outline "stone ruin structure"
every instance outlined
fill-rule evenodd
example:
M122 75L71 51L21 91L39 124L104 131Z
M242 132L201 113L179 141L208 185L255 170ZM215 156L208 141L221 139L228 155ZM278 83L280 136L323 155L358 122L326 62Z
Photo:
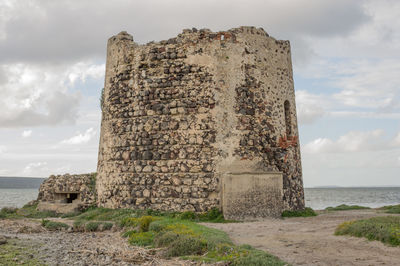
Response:
M282 41L272 38L261 28L241 27L226 31L214 32L206 29L198 30L185 30L176 37L168 40L138 45L128 33L122 32L108 40L105 85L103 93L101 132L98 163L97 185L97 205L112 208L127 208L201 212L216 207L222 210L226 218L242 219L256 217L279 216L283 210L304 209L304 197L290 47L289 41Z
M91 174L71 175L70 174L60 175L53 175L48 178L41 184L37 200L38 202L38 211L53 211L59 213L69 213L82 210L96 203L96 198L95 183L96 173Z

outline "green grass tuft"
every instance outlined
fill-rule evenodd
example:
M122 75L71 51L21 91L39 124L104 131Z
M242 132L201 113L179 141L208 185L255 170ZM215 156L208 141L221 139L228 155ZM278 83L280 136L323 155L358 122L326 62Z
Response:
M149 231L153 231L158 233L159 232L165 229L166 225L159 220L157 220L150 223L149 227Z
M400 204L398 205L391 205L382 207L381 209L385 210L386 213L389 213L400 214Z
M349 235L359 237L364 237L370 240L378 240L384 243L394 246L400 246L400 217L396 216L387 216L385 217L375 217L368 219L351 221L342 223L336 228L335 235Z
M85 224L85 230L89 232L93 232L98 231L99 228L101 224L101 222L94 222L92 221Z
M238 257L233 263L232 265L239 266L246 266L250 265L255 266L281 266L286 265L288 264L280 260L276 257L265 252L259 250L251 249L246 255Z
M211 208L208 212L202 213L197 213L189 211L179 214L178 217L179 218L183 220L188 220L198 222L204 222L223 223L230 223L235 222L237 221L229 220L225 220L223 216L223 214L220 210L216 208Z
M299 210L291 211L287 210L282 212L282 217L308 217L317 216L317 213L311 208L307 207L303 210Z
M102 230L108 230L112 229L113 225L114 227L113 223L108 222L104 222L103 224L102 222Z
M138 232L132 231L127 235L129 238L129 240L128 240L130 244L140 246L152 246L153 244L154 236L154 232L149 231L145 232Z
M47 229L51 231L55 231L60 230L67 229L70 227L66 224L61 222L57 222L44 219L42 219L41 225Z
M179 234L175 232L171 231L167 231L162 233L157 234L154 240L154 246L157 247L166 247L172 243L173 241L179 237Z
M369 209L371 208L369 207L362 206L356 205L349 205L343 204L335 207L329 207L325 208L325 210L330 211L335 211L352 210Z
M200 255L204 254L207 250L207 241L201 238L201 237L182 234L178 234L178 237L173 240L168 246L166 252L166 256L169 257L173 257L189 255Z
M152 222L158 219L157 217L149 216L145 215L147 216L143 216L139 218L138 219L138 223L140 232L145 232L149 231L149 227Z

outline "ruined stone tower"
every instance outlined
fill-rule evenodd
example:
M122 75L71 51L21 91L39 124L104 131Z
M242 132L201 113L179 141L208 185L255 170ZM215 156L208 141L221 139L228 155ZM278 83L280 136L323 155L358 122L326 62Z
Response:
M97 181L98 205L113 208L128 208L182 211L206 211L214 207L222 208L225 217L238 219L251 217L278 216L285 209L304 209L304 198L290 48L289 42L276 40L268 35L264 30L251 27L242 27L220 32L212 32L208 30L185 30L175 38L164 41L138 45L128 33L122 32L108 39L106 71Z

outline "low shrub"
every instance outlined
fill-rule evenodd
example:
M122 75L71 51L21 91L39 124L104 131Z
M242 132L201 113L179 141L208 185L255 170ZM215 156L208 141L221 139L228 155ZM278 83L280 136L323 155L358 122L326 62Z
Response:
M178 237L168 245L168 247L166 251L166 256L168 257L172 257L190 255L202 255L207 249L207 242L199 237L194 237L194 236L178 234Z
M308 217L317 216L317 213L311 208L307 207L303 210L297 210L291 211L289 210L283 211L281 216L284 217Z
M74 220L73 226L73 230L76 232L81 232L85 231L85 222L81 220L76 220L75 222Z
M81 214L83 212L73 212L69 213L63 214L59 217L64 218L70 218L75 217Z
M154 221L150 223L149 227L149 231L158 232L159 232L165 229L166 225L161 222L163 221L158 220L156 221Z
M77 232L90 232L101 231L110 230L114 225L113 223L109 222L92 221L86 222L82 220L75 220L73 226L73 230Z
M400 246L400 216L387 216L385 217L374 217L369 219L344 222L337 227L335 231L335 235L349 235L359 237L364 237L370 240L378 240L384 243L394 246Z
M13 214L17 212L18 208L9 207L6 207L2 208L0 212L6 214Z
M126 217L120 220L122 221L119 222L119 226L122 227L134 227L138 226L138 219L134 217Z
M188 220L195 220L197 217L195 213L191 211L185 211L187 212L183 212L180 216L181 219Z
M89 222L85 224L85 230L89 232L99 231L98 230L99 228L102 223L100 222Z
M386 213L389 213L400 214L400 204L398 205L391 205L382 207L381 209L385 210Z
M223 213L217 208L213 208L208 211L209 212L201 213L197 213L190 211L188 211L181 213L178 217L183 220L187 220L199 222L211 222L218 223L233 222L237 222L235 221L225 220L223 216Z
M246 266L250 265L255 266L281 266L286 265L288 264L280 260L276 257L265 252L259 250L251 249L246 255L240 256L233 261L232 265L239 266Z
M5 207L0 210L0 218L4 219L5 218L9 218L11 216L15 215L17 210L19 209L10 207Z
M121 220L119 224L121 228L122 227L138 227L138 230L141 232L145 232L149 231L149 227L152 222L158 220L159 218L151 216L143 216L139 218L133 217L126 217Z
M106 222L102 223L102 230L108 230L112 229L113 225L114 224L109 222Z
M141 232L145 232L149 231L149 227L152 222L158 219L157 217L149 216L143 216L139 218L138 219L138 225Z
M154 246L157 247L166 247L176 239L179 237L179 234L175 232L171 231L166 231L168 232L158 233L154 239Z
M140 246L150 246L153 244L154 234L154 233L150 231L144 232L137 232L131 231L131 232L129 235L129 240L128 240L130 244Z
M122 233L122 237L127 238L128 238L135 233L139 232L136 230L128 230L130 231L126 231Z
M42 219L41 225L47 229L51 231L55 231L60 230L67 229L70 227L66 224L61 222L57 222L48 220Z
M370 207L361 206L357 205L349 205L343 204L335 207L329 207L325 208L325 210L330 211L334 211L351 210L368 209L370 209Z

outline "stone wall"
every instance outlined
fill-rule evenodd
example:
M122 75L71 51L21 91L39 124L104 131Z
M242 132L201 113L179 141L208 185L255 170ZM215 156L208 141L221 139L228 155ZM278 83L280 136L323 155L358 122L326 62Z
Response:
M147 208L180 211L206 211L213 207L222 207L221 181L224 174L246 172L255 173L270 172L281 173L283 177L283 188L282 209L304 209L304 201L290 50L289 42L275 40L263 30L252 27L241 27L221 32L212 32L208 30L185 30L175 38L164 41L139 45L134 42L132 36L124 32L110 38L108 42L106 72L99 155L97 188L99 205L114 208Z

